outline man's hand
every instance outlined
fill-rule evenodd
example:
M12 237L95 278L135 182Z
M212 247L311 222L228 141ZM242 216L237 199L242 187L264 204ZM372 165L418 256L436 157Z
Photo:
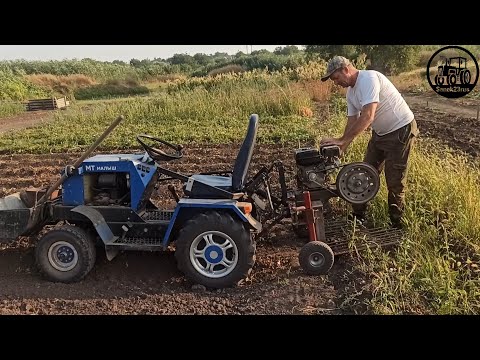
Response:
M320 145L323 146L330 146L334 145L339 146L340 149L342 153L345 152L345 151L349 144L345 142L342 138L325 138L321 140Z

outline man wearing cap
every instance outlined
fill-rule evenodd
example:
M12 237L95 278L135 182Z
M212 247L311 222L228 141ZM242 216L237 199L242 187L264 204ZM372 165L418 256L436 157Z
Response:
M375 70L357 70L346 57L336 56L329 61L326 73L320 80L324 81L331 80L337 85L348 88L346 96L348 121L343 134L340 138L325 138L321 140L321 145L337 145L344 152L355 138L371 126L372 135L368 144L364 161L372 165L381 173L384 168L388 192L389 213L392 226L399 228L402 226L401 219L404 211L405 201L405 193L408 159L415 140L419 133L413 113L399 92L386 76ZM362 223L365 219L366 205L352 205L354 216Z

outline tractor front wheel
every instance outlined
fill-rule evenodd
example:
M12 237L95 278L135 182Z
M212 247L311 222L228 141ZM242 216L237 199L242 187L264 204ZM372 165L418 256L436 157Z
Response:
M440 86L444 84L444 77L439 75L436 75L435 78L435 83L436 85L440 85Z
M96 258L96 251L94 239L84 230L76 226L65 225L47 232L38 242L35 249L35 260L40 272L49 280L55 282L69 283L78 282L86 276L94 266Z
M187 279L195 283L203 285L209 288L222 288L234 286L247 277L255 262L255 244L249 230L240 219L234 219L230 214L213 211L198 214L184 224L178 235L175 254L179 270L183 272Z

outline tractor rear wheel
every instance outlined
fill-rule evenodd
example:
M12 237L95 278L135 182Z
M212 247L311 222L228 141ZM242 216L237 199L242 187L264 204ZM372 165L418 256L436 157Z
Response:
M448 77L448 84L450 85L454 85L456 84L457 76L454 74L450 74Z
M96 256L96 251L94 239L86 231L81 228L69 225L65 225L54 229L48 232L40 239L35 248L35 258L38 269L48 280L55 282L70 283L77 282L84 278L91 270L95 264Z
M247 277L255 262L255 243L249 230L240 219L234 219L230 214L213 211L198 214L184 224L178 235L175 254L179 270L191 281L209 288L222 288L234 286Z

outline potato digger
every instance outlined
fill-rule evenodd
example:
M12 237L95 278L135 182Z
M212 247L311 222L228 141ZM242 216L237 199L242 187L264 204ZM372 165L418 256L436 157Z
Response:
M29 188L0 199L0 242L11 242L21 237L39 237L35 247L35 260L40 273L50 281L70 283L82 280L94 267L98 247L104 249L108 260L113 260L120 251L165 251L173 243L178 269L191 281L209 288L223 288L236 285L247 277L255 263L256 241L267 234L273 225L286 218L291 218L295 233L310 240L302 247L299 256L300 265L309 274L326 274L332 266L335 256L345 251L345 243L333 243L327 241L324 217L330 197L340 197L350 203L370 202L379 189L379 177L375 169L366 163L340 164L338 147L302 148L295 151L297 170L297 189L287 189L283 164L277 160L270 166L264 167L247 182L247 174L254 150L259 120L257 114L251 114L247 132L232 168L224 171L186 175L169 170L166 166L169 162L182 158L183 146L173 144L147 134L137 135L137 140L144 151L131 154L111 154L91 156L95 149L122 120L119 116L74 164L65 166L59 179L47 188ZM180 197L172 184L167 186L176 204L174 210L158 208L151 200L152 193L168 181L181 181L183 193ZM274 173L278 174L281 195L275 196L270 181ZM341 168L335 183L329 183L329 174ZM397 240L396 236L384 237L383 243L387 244Z

